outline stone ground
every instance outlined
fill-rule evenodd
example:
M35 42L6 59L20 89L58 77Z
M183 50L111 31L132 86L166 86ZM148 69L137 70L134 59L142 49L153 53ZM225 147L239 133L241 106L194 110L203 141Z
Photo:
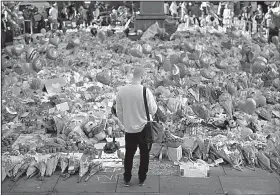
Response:
M24 176L20 178L18 182L14 182L9 179L5 179L2 183L2 195L108 195L172 195L176 194L193 195L224 195L224 193L231 189L239 189L246 195L280 195L280 176L274 173L270 173L264 170L257 169L256 171L252 171L244 169L242 173L227 166L221 166L217 167L211 168L209 178L182 178L175 174L158 175L151 170L144 186L140 187L138 185L136 170L130 187L124 187L122 181L122 174L123 170L119 168L116 174L109 173L106 178L99 178L98 175L94 176L86 183L83 179L81 183L77 183L77 175L72 176L67 180L65 182L58 171L52 177L45 177L44 181L38 181L34 178L26 180Z

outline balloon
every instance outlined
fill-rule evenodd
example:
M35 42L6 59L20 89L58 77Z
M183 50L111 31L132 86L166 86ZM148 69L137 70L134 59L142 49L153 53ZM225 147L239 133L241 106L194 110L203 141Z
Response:
M36 44L37 43L39 43L39 40L38 35L34 34L31 36L31 41Z
M12 29L17 29L18 28L18 24L13 20L10 21Z
M21 24L24 22L24 17L23 16L19 16L18 19L18 23Z
M31 40L31 38L29 34L26 34L24 37L25 42L28 46L30 44Z
M172 69L172 64L171 64L169 59L165 59L163 65L163 69L167 72L171 71Z
M47 29L43 28L39 31L43 34L46 34L46 30Z
M14 19L17 19L18 18L18 14L16 12L12 12L11 15Z
M97 33L97 35L98 39L102 42L105 40L106 36L104 31L101 31Z
M53 32L49 31L45 34L45 38L50 38L52 34L52 33Z
M23 53L24 49L24 45L15 45L14 47L13 45L12 52L15 56L19 56Z
M145 44L141 47L143 48L143 53L146 54L150 54L152 52L152 48L149 44Z
M29 47L26 54L26 58L27 62L31 62L38 57L38 53L35 48L30 47L30 49Z
M246 103L240 103L239 106L243 111L249 114L253 114L255 112L256 108L256 103L254 99L253 98L249 98L244 102Z
M178 75L180 74L180 70L178 66L174 64L173 65L171 69L172 75L175 75L173 76Z
M14 56L13 55L13 51L12 53L13 46L7 46L4 51L5 51L6 54L10 57Z
M20 10L18 13L18 16L22 16L23 14L22 10L21 12Z
M164 61L164 56L161 54L159 53L155 55L155 58L161 65Z
M57 46L58 46L58 45L60 41L61 40L57 37L52 37L54 38L50 38L49 41L52 45Z
M77 37L75 38L70 41L73 46L75 47L80 45L80 39Z
M49 41L49 39L47 38L43 38L41 39L40 40L40 44L43 44L41 45L48 43Z
M23 63L21 67L24 72L29 73L33 72L32 68L30 63Z
M56 49L54 48L49 48L47 51L47 57L50 59L54 60L58 57L58 53Z
M170 57L170 63L173 65L178 64L180 61L180 59L178 55L174 54L173 53Z
M91 28L91 30L90 31L93 36L96 36L97 34L97 29L95 28Z
M40 58L36 58L33 62L32 64L32 68L35 72L39 73L38 72L42 70L43 66L42 61Z

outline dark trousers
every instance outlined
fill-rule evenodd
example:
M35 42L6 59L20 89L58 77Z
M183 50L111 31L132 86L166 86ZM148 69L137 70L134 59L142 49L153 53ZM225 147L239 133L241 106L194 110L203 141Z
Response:
M273 28L275 29L269 28L268 41L268 43L271 43L272 41L272 37L274 36L278 36L279 31L278 28Z
M140 133L126 133L125 136L125 150L126 148L124 163L124 170L125 168L124 179L128 183L131 179L132 175L133 159L138 146L139 146L140 154L140 164L138 173L138 177L140 182L144 182L146 179L148 170L149 162L149 153L151 148L151 144L145 144L140 141Z
M198 22L198 25L201 26L200 20L199 17L195 16L193 19L194 24L195 23L197 19Z

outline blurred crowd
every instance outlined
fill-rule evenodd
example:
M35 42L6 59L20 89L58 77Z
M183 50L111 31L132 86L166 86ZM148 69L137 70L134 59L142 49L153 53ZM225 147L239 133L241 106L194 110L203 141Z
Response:
M2 8L1 30L2 34L2 44L6 39L6 33L10 26L16 26L16 22L19 27L14 27L13 33L20 29L25 33L40 33L42 28L48 30L53 29L62 29L69 26L76 28L86 28L91 25L104 26L110 26L114 27L117 25L123 26L126 24L133 26L134 20L139 11L133 3L125 5L108 7L108 4L101 2L94 4L89 4L83 3L77 6L73 0L68 2L59 2L59 7L57 3L53 2L47 6L29 6L19 11L16 5L11 12L12 17L7 17L7 11ZM164 13L168 16L181 23L184 23L185 29L195 24L201 27L208 26L228 28L233 26L237 29L251 32L263 33L267 35L271 32L279 33L279 25L275 27L275 22L273 22L273 13L272 9L276 7L280 7L279 1L266 4L262 2L246 2L246 5L241 5L241 2L234 1L232 2L217 2L216 4L212 2L189 1L179 2L164 2Z
M164 4L164 10L165 14L171 16L176 19L181 23L185 23L186 28L190 26L195 24L201 27L210 25L216 27L220 26L225 28L234 26L235 28L246 31L255 32L261 32L265 29L273 28L272 15L272 8L279 6L279 2L272 2L267 5L260 2L247 2L247 5L241 6L240 2L221 2L216 6L209 2L175 2L170 3L166 2Z

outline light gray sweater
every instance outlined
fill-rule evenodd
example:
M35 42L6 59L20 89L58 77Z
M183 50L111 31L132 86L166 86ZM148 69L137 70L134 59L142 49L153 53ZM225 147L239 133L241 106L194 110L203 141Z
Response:
M118 92L116 98L116 112L118 117L125 128L126 133L137 133L142 131L147 122L146 112L145 109L143 95L143 86L139 84L140 85L132 84L128 84L128 85L121 87ZM146 88L147 89L146 93L148 106L150 115L154 115L156 113L157 109L157 105L153 95L150 90ZM151 121L152 120L152 116L150 116Z

